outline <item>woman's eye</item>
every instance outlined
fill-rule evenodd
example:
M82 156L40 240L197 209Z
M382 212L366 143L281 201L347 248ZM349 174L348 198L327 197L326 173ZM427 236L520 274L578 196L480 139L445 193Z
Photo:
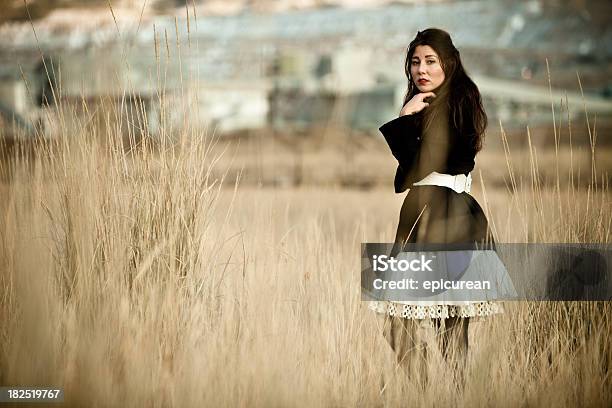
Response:
M428 64L432 64L436 62L435 60L431 60L427 61Z

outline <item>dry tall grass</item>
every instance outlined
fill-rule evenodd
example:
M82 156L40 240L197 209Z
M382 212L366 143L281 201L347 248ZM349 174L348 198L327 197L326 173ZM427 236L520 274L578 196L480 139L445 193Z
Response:
M333 189L276 190L242 187L233 189L213 174L216 157L211 154L215 140L196 133L152 146L146 137L126 151L110 130L94 139L88 128L36 148L34 157L16 154L10 164L12 179L3 186L0 260L2 267L0 383L14 385L52 385L64 387L68 406L167 406L246 405L252 406L371 405L609 406L612 314L608 303L508 304L506 315L472 325L470 368L465 393L458 397L450 386L447 367L434 350L430 367L432 379L424 393L397 370L374 317L359 301L359 243L391 240L402 199L387 189L364 192ZM569 189L539 189L536 182L516 186L516 192L486 190L485 179L476 194L495 226L499 242L610 242L609 193L604 189L578 195Z

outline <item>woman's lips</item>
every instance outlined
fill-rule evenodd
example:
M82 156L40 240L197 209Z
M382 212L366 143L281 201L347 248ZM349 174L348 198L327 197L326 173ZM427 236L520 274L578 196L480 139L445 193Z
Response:
M424 79L419 79L418 82L420 84L424 84L431 81Z

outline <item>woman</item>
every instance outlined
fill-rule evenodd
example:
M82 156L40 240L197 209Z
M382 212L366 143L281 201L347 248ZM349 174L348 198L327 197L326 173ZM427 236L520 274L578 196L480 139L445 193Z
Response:
M408 80L408 88L399 117L381 126L380 130L390 147L392 153L399 162L394 182L396 194L410 189L402 206L392 255L397 254L405 243L438 243L443 244L492 242L487 220L480 206L469 193L475 156L481 148L487 120L477 86L467 75L461 63L459 52L454 46L448 32L432 28L418 33L407 50L405 69ZM468 349L468 329L470 318L504 312L499 304L492 302L455 302L451 304L434 304L422 301L404 302L385 302L371 302L371 308L384 315L384 334L402 366L407 369L415 357L420 359L421 372L417 381L425 380L426 343L423 338L423 329L431 322L438 337L444 358L452 363L461 386L463 382L463 371Z

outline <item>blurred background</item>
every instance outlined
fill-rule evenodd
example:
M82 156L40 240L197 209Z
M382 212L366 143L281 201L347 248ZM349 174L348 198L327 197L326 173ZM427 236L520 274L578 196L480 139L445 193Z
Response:
M16 0L2 2L0 13L0 122L7 141L18 133L35 134L35 129L52 139L74 120L112 126L103 117L112 105L126 121L121 133L145 133L151 136L189 124L192 130L218 133L225 141L238 138L244 141L236 151L235 171L245 170L243 181L267 185L338 184L361 187L388 184L394 164L376 128L397 116L406 87L403 65L406 47L418 30L434 26L450 31L468 72L481 89L489 119L486 147L492 152L502 151L502 127L515 147L527 146L526 127L534 144L542 149L555 143L552 108L557 109L555 121L572 123L574 145L590 145L594 132L585 123L597 124L599 155L607 144L612 114L612 48L611 3L604 0L457 1L307 0L266 1L100 0ZM50 107L57 103L72 108L73 114L60 126ZM167 104L159 103L162 94Z

